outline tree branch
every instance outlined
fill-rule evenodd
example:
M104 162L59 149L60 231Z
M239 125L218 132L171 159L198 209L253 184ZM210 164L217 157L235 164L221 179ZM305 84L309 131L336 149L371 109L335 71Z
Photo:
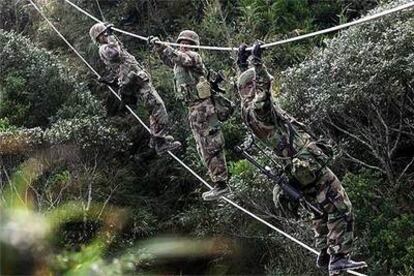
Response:
M404 175L412 164L414 163L414 157L413 157L410 162L409 162L401 173L397 180L398 183Z
M347 160L354 162L363 166L367 168L368 168L379 171L382 173L386 173L385 170L384 170L377 166L371 165L370 165L359 159L350 155L350 154L345 151L344 150L344 154L350 159Z

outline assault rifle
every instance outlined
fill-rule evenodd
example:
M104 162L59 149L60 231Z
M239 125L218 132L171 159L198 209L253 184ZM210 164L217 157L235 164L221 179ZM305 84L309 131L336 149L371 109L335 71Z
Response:
M307 209L317 214L322 216L323 212L316 206L307 200L302 192L296 188L289 184L288 178L282 173L278 175L274 174L269 167L263 166L252 156L245 150L241 146L236 146L235 149L236 152L241 155L253 165L258 168L261 173L265 175L274 182L281 187L281 188L292 200L296 200L303 206Z

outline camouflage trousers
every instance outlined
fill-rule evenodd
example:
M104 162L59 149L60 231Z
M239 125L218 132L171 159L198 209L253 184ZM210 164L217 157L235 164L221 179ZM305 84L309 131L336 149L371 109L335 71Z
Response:
M352 206L346 192L338 178L336 176L330 169L326 168L320 179L316 185L316 196L312 196L311 201L316 201L324 213L322 216L318 215L314 215L312 223L315 236L316 247L320 250L327 247L329 255L342 254L347 254L351 251L353 240L353 221Z
M121 98L124 104L135 106L139 100L143 102L145 108L149 114L150 127L152 138L163 138L168 134L169 120L167 111L164 103L162 99L149 80L140 83L136 83L133 87L128 87L128 89L120 89ZM152 140L151 144L155 142Z
M189 117L188 115L189 122L196 144L197 150L204 163L208 170L209 176L213 182L227 181L228 174L224 150L224 137L220 127L215 108L210 98L190 104L189 109Z

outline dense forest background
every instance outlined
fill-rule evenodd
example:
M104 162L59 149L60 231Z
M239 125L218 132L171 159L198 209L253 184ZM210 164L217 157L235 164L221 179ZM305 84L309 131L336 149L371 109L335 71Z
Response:
M112 113L115 100L39 15L27 1L1 0L0 5L0 247L1 274L41 274L52 273L74 275L149 274L227 274L320 275L327 274L315 267L315 256L261 224L223 202L203 202L200 195L206 188L168 156L160 157L147 147L149 136L132 116ZM285 109L312 128L317 134L334 142L339 153L332 167L342 180L353 204L356 220L355 258L368 261L368 275L414 275L414 61L414 14L412 9L327 36L321 36L268 49L264 52L265 60L275 79L273 92ZM199 33L203 45L237 46L241 42L252 43L258 39L268 42L337 25L405 3L410 1L344 0L321 1L315 0L178 0L174 1L152 0L73 0L77 5L123 29L142 35L157 35L166 40L173 40L182 29L191 29ZM242 142L247 133L237 114L223 126L234 201L256 213L307 244L313 244L308 215L303 212L299 221L281 216L272 203L272 185L246 162L233 153L234 146ZM119 36L129 51L146 66L170 113L173 132L185 145L180 157L204 177L206 173L197 155L186 120L186 108L175 98L172 73L143 42L127 36ZM62 1L37 0L38 4L57 27L100 73L105 71L88 33L93 22ZM207 67L225 72L227 93L236 103L234 56L226 52L201 51ZM137 108L138 115L148 118L143 108ZM262 162L270 162L257 153Z

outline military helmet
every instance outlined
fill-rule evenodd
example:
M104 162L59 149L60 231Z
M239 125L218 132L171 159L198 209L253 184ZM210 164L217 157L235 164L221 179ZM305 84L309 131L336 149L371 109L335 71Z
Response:
M254 68L251 68L245 71L239 76L238 81L238 87L241 88L245 87L247 84L255 80L256 78L256 72Z
M186 40L191 42L198 46L199 44L200 46L200 41L199 36L196 32L189 30L183 30L179 35L176 41L178 43L179 43L183 40Z
M97 43L98 41L97 42L98 37L104 33L107 29L107 25L103 23L97 23L91 27L89 31L89 34L93 42Z

